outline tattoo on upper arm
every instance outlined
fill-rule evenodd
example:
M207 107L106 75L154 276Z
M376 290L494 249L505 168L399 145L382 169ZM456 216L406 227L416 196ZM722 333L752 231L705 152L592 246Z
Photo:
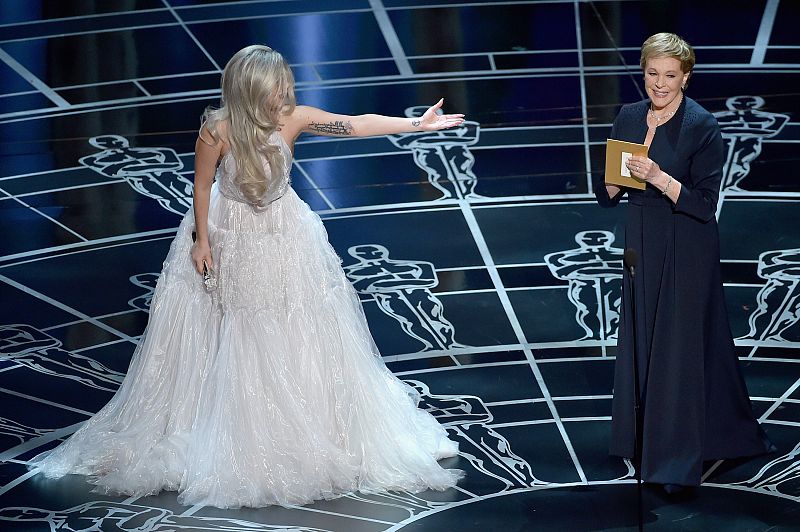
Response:
M413 125L411 126L417 127L421 124L420 120L412 120L411 124Z
M350 121L331 121L333 122L323 123L312 122L308 125L310 129L323 134L347 136L352 135L354 130Z

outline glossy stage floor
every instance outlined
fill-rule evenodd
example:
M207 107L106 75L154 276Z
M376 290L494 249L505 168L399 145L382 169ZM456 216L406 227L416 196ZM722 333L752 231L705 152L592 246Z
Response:
M719 215L727 304L754 410L780 451L748 462L708 464L704 485L690 496L669 499L653 488L644 489L646 530L800 530L800 121L800 41L796 32L800 3L785 1L630 1L479 2L446 0L231 1L179 0L5 0L0 3L0 464L0 530L419 531L633 530L636 526L636 494L627 463L607 457L625 209L600 210L593 200L591 177L602 170L604 141L620 104L643 98L637 50L646 35L674 30L695 45L699 61L688 94L718 116L729 153ZM444 96L448 112L466 112L469 121L454 132L360 139L301 138L296 147L292 186L320 215L362 301L378 345L389 367L416 388L463 451L446 464L467 470L466 480L450 492L349 496L304 507L230 510L179 506L174 492L141 499L98 495L80 476L50 482L28 472L25 461L67 437L112 397L146 323L154 284L179 220L190 205L194 142L202 109L218 102L220 68L240 46L264 42L284 53L295 69L298 101L339 112L408 115Z

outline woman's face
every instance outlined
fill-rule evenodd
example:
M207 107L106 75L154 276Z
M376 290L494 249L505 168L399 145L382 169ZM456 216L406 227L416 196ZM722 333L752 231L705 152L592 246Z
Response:
M682 72L680 61L673 57L658 57L647 59L644 70L645 88L655 110L662 109L674 101L681 93L681 87L688 81L689 73Z

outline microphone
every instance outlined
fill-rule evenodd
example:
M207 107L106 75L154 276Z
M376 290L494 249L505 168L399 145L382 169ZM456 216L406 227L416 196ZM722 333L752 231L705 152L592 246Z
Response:
M633 407L635 418L633 429L633 437L634 455L632 461L634 466L637 489L638 527L641 532L644 524L642 498L642 479L641 475L642 465L642 444L640 436L643 423L640 405L641 395L641 388L639 380L639 373L637 351L637 340L635 282L635 270L638 260L637 251L632 248L626 248L623 257L624 268L629 272L628 287L630 292L627 300L630 304L630 313L633 317L633 325L630 329L632 336L632 350L631 354L634 392L633 397Z
M629 272L631 276L635 276L635 269L637 265L638 257L635 249L631 248L627 248L624 252L623 262L624 266Z

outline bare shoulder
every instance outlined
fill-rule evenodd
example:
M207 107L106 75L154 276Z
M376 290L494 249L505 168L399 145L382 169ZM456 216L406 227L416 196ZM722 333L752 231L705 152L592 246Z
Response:
M227 153L230 148L228 132L229 128L228 122L224 120L220 120L212 125L210 129L206 123L200 129L198 137L200 141L210 147L214 148L217 153L221 156Z
M320 110L314 107L306 105L296 105L291 115L295 120L304 120L306 119L315 112Z
M309 118L314 108L303 105L296 105L290 114L285 115L282 119L283 123L281 129L284 134L284 138L295 140L305 128L309 121Z
M226 147L229 143L229 122L226 120L219 120L216 125L216 131L219 138L223 143Z

